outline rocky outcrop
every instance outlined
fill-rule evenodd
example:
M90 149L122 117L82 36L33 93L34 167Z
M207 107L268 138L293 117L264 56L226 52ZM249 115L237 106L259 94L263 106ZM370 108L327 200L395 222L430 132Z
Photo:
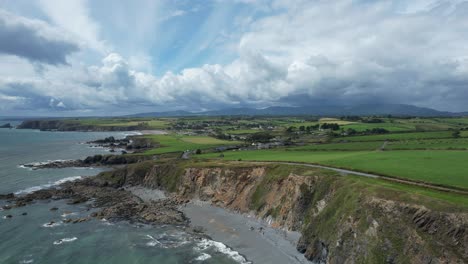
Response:
M96 212L93 212L89 217L77 219L68 219L67 222L76 223L86 221L92 217L114 221L123 220L151 224L170 224L187 226L189 222L187 218L178 209L179 204L178 200L172 199L166 199L158 201L152 201L146 202L135 196L131 193L121 188L117 188L107 183L104 179L94 178L87 178L74 182L65 183L56 188L40 190L23 196L13 197L8 194L8 198L11 203L6 209L21 207L25 206L37 200L62 199L68 200L67 204L78 204L87 203L89 207L100 209Z
M99 155L89 156L82 160L61 160L42 162L38 162L25 164L21 165L21 166L35 170L39 169L52 168L57 168L80 167L96 167L103 166L124 165L137 163L153 159L153 156L143 155Z
M13 128L13 126L9 123L5 123L7 124L0 125L0 128Z

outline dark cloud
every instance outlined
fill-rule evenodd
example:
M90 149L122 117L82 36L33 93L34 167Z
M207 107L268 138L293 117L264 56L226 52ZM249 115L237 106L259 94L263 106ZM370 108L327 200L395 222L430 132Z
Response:
M9 13L0 10L0 53L18 56L29 60L33 62L43 63L52 65L67 64L66 57L70 54L79 50L78 44L64 37L55 29L45 23L13 15Z

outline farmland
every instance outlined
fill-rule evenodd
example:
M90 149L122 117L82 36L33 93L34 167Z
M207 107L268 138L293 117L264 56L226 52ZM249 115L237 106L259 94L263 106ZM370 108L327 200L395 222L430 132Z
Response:
M178 152L183 152L188 150L192 150L200 149L200 150L212 148L225 145L237 144L239 142L220 140L212 137L204 136L183 136L171 134L169 135L150 135L145 137L149 138L155 142L159 144L159 147L149 150L143 154L149 155Z

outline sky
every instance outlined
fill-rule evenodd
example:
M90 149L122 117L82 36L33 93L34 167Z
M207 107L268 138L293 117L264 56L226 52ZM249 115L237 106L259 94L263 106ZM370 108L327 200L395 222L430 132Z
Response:
M200 111L225 108L283 106L378 104L407 104L447 111L468 111L468 2L461 0L333 0L129 0L125 1L97 0L0 0L0 116L45 115L56 116L117 115L135 113L179 110Z

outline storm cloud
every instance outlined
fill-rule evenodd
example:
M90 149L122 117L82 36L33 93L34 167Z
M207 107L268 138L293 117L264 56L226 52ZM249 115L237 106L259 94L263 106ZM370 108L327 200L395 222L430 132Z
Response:
M79 46L74 42L66 38L62 32L41 21L29 19L11 14L7 12L0 10L0 53L21 57L33 62L43 63L52 65L67 64L66 57L70 54L79 50Z

